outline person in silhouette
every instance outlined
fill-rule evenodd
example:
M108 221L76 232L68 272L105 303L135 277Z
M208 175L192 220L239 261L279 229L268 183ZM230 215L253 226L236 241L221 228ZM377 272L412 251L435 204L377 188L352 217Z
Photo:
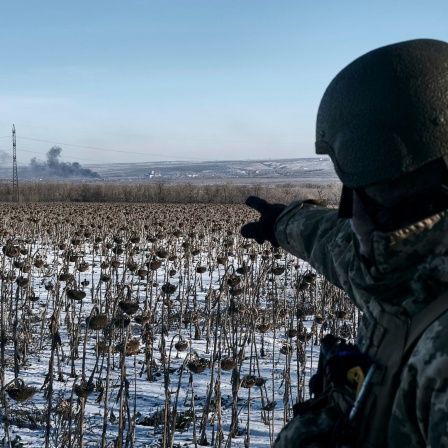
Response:
M343 289L364 314L358 332L357 345L361 353L371 359L371 367L352 408L341 413L343 418L354 426L355 436L338 446L385 447L448 447L448 312L448 295L444 296L448 283L448 44L439 40L417 39L375 49L352 62L335 77L326 90L319 106L316 127L316 154L328 154L343 185L339 210L331 209L315 201L296 201L289 205L271 204L257 197L249 197L246 204L260 212L259 221L246 224L241 228L242 235L261 243L268 241L305 260L332 283ZM278 436L275 448L330 446L340 428L341 416L332 422L327 406L317 419L305 412L292 419ZM353 422L354 406L357 416Z

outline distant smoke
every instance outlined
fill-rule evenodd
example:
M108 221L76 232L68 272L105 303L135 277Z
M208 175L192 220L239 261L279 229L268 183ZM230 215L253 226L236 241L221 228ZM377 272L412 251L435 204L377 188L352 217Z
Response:
M62 147L54 146L47 152L47 161L38 161L35 157L30 160L30 169L37 175L41 175L48 174L54 177L79 177L100 178L99 174L89 169L83 167L77 162L69 163L71 162L60 162L58 159L62 151Z
M6 152L4 151L0 151L0 163L7 163L12 162L12 156Z

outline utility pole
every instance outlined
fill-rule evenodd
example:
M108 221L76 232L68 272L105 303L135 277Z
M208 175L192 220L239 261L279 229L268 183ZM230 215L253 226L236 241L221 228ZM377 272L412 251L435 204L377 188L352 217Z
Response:
M14 123L13 125L12 131L13 149L13 181L12 196L12 200L15 202L19 202L19 194L18 179L17 168L16 147L16 133Z

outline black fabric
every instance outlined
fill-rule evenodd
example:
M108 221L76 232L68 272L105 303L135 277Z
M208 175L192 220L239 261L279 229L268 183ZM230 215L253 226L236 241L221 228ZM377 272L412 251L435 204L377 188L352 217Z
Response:
M374 200L362 189L355 189L357 195L362 202L366 212L372 221L376 229L385 232L391 231L433 215L448 208L448 187L444 185L440 185L437 189L419 194L414 195L408 198L401 200L400 203L393 206L386 206Z
M342 219L350 219L353 215L353 189L343 185L340 201L338 213L338 217Z

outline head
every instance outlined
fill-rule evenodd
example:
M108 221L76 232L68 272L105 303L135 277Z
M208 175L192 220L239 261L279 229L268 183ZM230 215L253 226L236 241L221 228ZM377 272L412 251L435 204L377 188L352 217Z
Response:
M373 228L384 231L392 230L420 219L448 207L448 172L446 160L448 160L448 43L430 39L418 39L381 47L358 58L341 71L329 85L321 101L317 117L316 134L316 153L329 155L344 186L340 209L340 217L356 217L360 214L365 214L370 218Z

